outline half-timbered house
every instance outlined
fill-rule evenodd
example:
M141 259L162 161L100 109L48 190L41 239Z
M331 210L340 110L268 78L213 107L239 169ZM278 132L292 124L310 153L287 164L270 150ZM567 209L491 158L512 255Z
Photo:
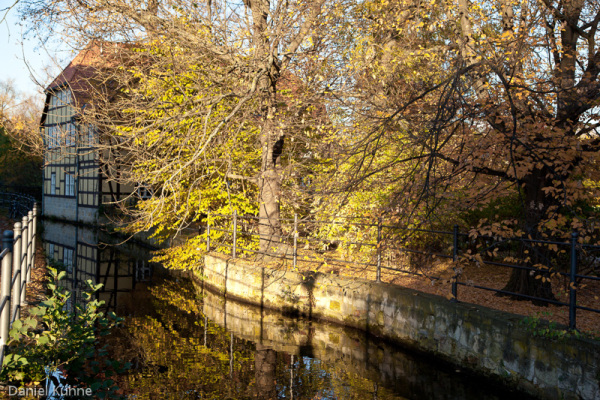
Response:
M45 105L41 121L41 127L45 145L43 200L43 215L65 220L88 223L97 223L103 204L114 203L130 192L119 183L105 178L107 169L119 167L101 164L97 144L99 139L98 132L95 126L83 123L81 117L90 103L94 89L95 62L103 56L103 44L92 44L78 54L47 88Z

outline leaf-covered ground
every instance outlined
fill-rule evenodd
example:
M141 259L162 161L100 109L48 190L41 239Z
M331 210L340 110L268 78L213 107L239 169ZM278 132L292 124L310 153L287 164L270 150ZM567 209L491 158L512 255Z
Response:
M476 304L520 315L548 320L564 325L569 324L569 312L568 307L552 305L547 306L537 306L528 301L521 301L508 297L497 296L494 292L475 288L471 285L476 285L501 290L508 281L511 272L510 268L486 265L478 266L474 263L461 265L462 271L459 281L468 284L458 286L458 300L462 302ZM410 274L383 268L381 276L382 281L425 292L451 298L451 279L454 274L453 264L445 260L424 260L420 263L423 267L409 269L407 260L400 259L393 262L383 261L382 266L410 271ZM344 255L333 252L329 254L301 253L298 258L298 271L316 271L371 280L376 279L376 268L349 262L336 262L326 261L325 257L330 258L343 259ZM600 281L587 281L577 292L577 305L600 309ZM600 338L600 313L577 310L577 328L581 331ZM569 303L569 281L564 277L557 277L552 280L553 292L557 300L564 303ZM291 260L270 262L271 267L292 269ZM308 259L317 256L321 261L309 262ZM375 262L365 258L363 261Z

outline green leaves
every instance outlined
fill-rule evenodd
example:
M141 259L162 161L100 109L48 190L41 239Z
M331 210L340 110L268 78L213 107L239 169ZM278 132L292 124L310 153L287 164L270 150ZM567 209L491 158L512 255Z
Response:
M30 324L25 323L23 320L16 320L13 324L11 329L9 333L10 338L11 336L11 341L14 340L18 340L18 338L22 336L27 334L28 330L29 328L30 330ZM34 325L35 327L35 323L34 321Z
M72 294L62 287L60 281L67 275L49 267L51 295L38 306L31 308L29 317L15 321L10 332L11 339L0 377L1 380L25 385L44 380L48 371L64 370L66 378L64 383L89 387L93 384L102 390L98 395L110 396L114 391L114 382L98 378L95 374L89 374L92 360L96 357L106 357L96 349L98 337L106 335L112 327L121 321L113 312L107 317L97 310L104 304L96 299L92 300L94 291L98 290L102 285L94 285L92 281L87 281L91 291L83 292L84 304L76 304L74 313L66 305ZM107 360L111 369L115 364L121 370L120 363L112 360Z
M102 283L101 283L94 285L92 280L86 280L87 285L88 285L92 292L95 292L101 289L103 285Z
M29 363L26 358L21 356L17 354L9 354L5 357L4 362L4 366L9 365L26 366L24 365L30 364Z
M44 345L50 343L50 339L49 335L42 335L37 338L37 344L40 345Z
M47 308L45 307L33 307L29 310L29 314L33 316L42 316L46 314Z

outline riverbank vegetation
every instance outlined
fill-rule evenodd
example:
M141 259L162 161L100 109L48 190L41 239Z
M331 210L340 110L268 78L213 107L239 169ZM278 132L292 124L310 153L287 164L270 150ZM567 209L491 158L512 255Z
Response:
M13 322L0 377L4 384L17 388L39 388L40 383L46 381L45 391L51 381L55 388L79 388L88 389L95 395L104 398L118 398L118 390L110 376L124 372L128 365L107 358L107 349L98 345L101 337L106 335L120 321L113 312L105 316L100 310L103 302L93 298L93 294L102 285L92 285L90 281L88 290L81 292L81 299L75 299L74 292L66 291L63 280L67 273L53 268L48 268L50 278L47 286L50 293L45 300L27 310L26 316Z
M42 177L41 173L42 161L40 154L32 149L29 143L39 141L39 136L36 140L31 133L36 132L40 109L37 108L37 103L33 97L26 98L16 90L13 83L8 80L0 80L0 190L9 190L31 195L37 198L41 198Z
M474 239L470 255L462 257L462 263L478 263L477 255L495 248L476 239L484 234L503 244L507 238L566 242L577 229L580 243L600 244L598 204L598 102L600 98L600 7L596 1L507 0L361 1L338 0L296 1L191 2L170 0L141 2L92 0L76 4L67 0L21 1L21 14L34 25L48 27L44 37L58 33L80 47L95 43L106 50L95 67L93 102L81 118L97 126L103 135L100 153L122 166L110 179L138 184L154 195L122 210L131 216L126 225L134 231L154 229L159 239L189 233L185 244L164 252L171 266L190 267L200 263L207 221L215 228L230 229L230 213L255 217L256 239L245 238L247 248L280 255L286 252L284 221L297 215L303 222L326 220L333 225L307 233L337 241L349 241L358 234L374 237L376 230L338 226L335 217L382 218L401 227L451 230L454 225ZM536 270L514 269L502 287L505 291L555 300L554 273L566 271L568 254L557 246L521 241L511 249L510 261ZM397 247L444 248L448 245L425 233L406 235L392 229L385 240ZM591 253L588 273L598 277L598 265ZM224 234L213 228L211 240L216 241ZM374 256L372 252L358 250L357 258Z

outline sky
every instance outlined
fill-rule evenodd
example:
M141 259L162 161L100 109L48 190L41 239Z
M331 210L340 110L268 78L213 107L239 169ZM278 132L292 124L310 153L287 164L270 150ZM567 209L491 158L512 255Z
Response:
M33 39L23 41L22 36L24 29L21 25L15 8L9 11L5 21L0 24L0 80L13 79L17 90L25 95L40 92L41 88L36 85L32 79L32 75L42 83L47 83L47 74L44 67L50 66L51 70L58 72L59 67L47 50L38 47L38 43ZM0 0L0 10L11 5L14 0ZM6 11L0 11L0 21L4 15Z

